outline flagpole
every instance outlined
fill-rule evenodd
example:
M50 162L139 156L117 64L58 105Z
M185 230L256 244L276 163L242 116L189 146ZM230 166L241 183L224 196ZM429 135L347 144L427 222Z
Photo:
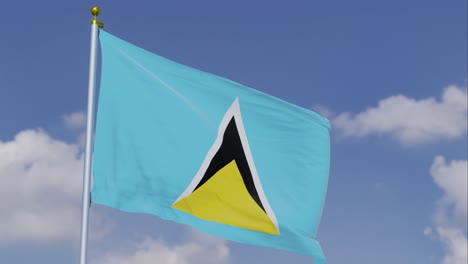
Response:
M90 194L90 186L92 146L94 102L95 86L97 49L98 33L99 29L104 24L96 19L101 10L96 6L91 9L91 14L93 15L93 19L91 22L91 40L90 59L89 76L88 91L87 114L87 127L86 132L84 173L83 182L82 205L82 219L81 232L80 255L80 264L86 264L87 246L88 224L89 216Z

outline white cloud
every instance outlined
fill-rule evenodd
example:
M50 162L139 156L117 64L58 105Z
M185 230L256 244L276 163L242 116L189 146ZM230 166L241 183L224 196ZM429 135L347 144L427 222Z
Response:
M435 229L439 238L446 248L446 256L444 257L443 264L464 264L468 263L467 225L468 217L467 218L468 168L468 161L464 160L447 162L443 156L436 156L430 171L434 181L437 185L443 191L443 195L438 202L436 208L434 215L434 219Z
M440 101L433 98L429 98L418 100L401 95L394 96L381 100L376 107L369 108L365 111L355 114L347 112L341 114L334 118L332 123L344 136L357 137L361 137L373 134L388 134L394 136L399 141L405 144L410 144L421 143L438 139L451 139L463 136L467 130L467 117L468 103L466 87L449 86L444 91Z
M87 118L85 113L83 111L79 111L79 112L72 113L64 116L63 119L64 124L69 128L74 129L83 129L86 125Z
M325 106L318 104L317 104L312 107L313 110L322 116L328 119L335 115L334 114L332 110Z
M78 240L81 226L81 203L83 171L83 148L81 142L69 143L52 138L43 130L25 130L18 133L13 140L4 142L0 140L0 243L27 242L50 242L67 239ZM94 235L89 239L101 239L112 226L106 217L99 213L94 213L89 227ZM67 115L63 120L65 125L74 124L78 128L81 113Z
M431 168L431 174L435 183L444 191L443 197L440 200L437 207L437 222L451 225L460 226L466 229L466 224L468 220L468 203L467 199L468 173L468 160L451 161L449 164L442 155L435 158Z
M83 162L78 146L50 138L46 133L40 130L27 130L18 133L12 141L6 142L0 142L0 182L0 210L3 214L0 218L0 242L7 242L26 240L38 240L61 239L76 235L80 225L80 215L79 204L81 193Z
M94 264L150 264L158 263L171 264L220 264L229 263L229 249L226 244L225 240L198 233L193 233L188 241L182 244L173 246L168 246L162 241L157 241L150 239L146 239L137 245L133 245L134 250L129 254L124 254L120 252L111 253L100 257L95 258L92 262Z
M451 228L445 228L439 227L437 230L441 240L446 246L447 253L442 262L442 264L464 264L468 263L468 245L466 233L465 233L459 229Z
M429 237L432 237L433 233L433 231L431 227L426 227L423 232L424 234L425 235Z

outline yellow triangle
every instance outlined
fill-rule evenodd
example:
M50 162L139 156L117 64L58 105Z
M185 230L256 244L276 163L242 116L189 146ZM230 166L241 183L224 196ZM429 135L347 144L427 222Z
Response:
M202 219L230 225L247 229L276 235L280 233L269 217L250 195L245 185L235 160L233 160L212 176L208 181L184 198L176 202L173 207L193 215Z

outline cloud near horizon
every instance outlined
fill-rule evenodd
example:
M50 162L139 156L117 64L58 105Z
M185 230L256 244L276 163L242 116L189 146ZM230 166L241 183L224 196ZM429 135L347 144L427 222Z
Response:
M468 181L468 160L462 160L447 162L443 156L436 156L432 165L430 172L434 181L443 192L442 196L437 203L433 218L436 232L439 239L444 245L446 250L446 254L443 260L442 264L464 264L468 263L467 221L468 199L467 195ZM425 231L426 235L432 235L432 231Z
M71 144L51 138L43 130L25 130L18 133L14 139L8 142L0 142L0 195L0 199L7 202L0 203L0 210L5 213L0 220L0 242L58 240L77 236L80 223L80 204L83 163L83 156L76 144Z
M94 264L151 264L155 263L174 264L229 264L230 252L226 240L203 234L196 231L191 231L187 241L178 245L170 246L166 245L164 241L147 238L136 244L130 245L132 249L131 253L111 252L95 258L91 263Z
M66 240L80 241L81 213L83 170L84 161L82 136L75 142L67 142L53 138L41 129L28 129L19 132L11 141L0 141L0 200L0 211L4 213L0 219L0 243L51 243ZM92 239L99 239L112 228L112 224L102 213L95 213L88 226L93 233ZM81 111L63 117L61 125L74 129L81 133L84 128L84 115Z

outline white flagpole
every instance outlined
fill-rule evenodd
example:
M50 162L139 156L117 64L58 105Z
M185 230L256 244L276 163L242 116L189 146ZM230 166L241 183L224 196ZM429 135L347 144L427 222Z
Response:
M87 114L87 127L86 132L85 155L82 201L82 214L81 237L80 264L86 264L87 248L88 223L89 217L90 193L91 160L92 154L93 118L96 71L97 45L99 27L103 27L103 24L97 20L100 10L98 7L93 7L90 12L94 17L91 23L91 42L90 59L89 76L88 91Z

